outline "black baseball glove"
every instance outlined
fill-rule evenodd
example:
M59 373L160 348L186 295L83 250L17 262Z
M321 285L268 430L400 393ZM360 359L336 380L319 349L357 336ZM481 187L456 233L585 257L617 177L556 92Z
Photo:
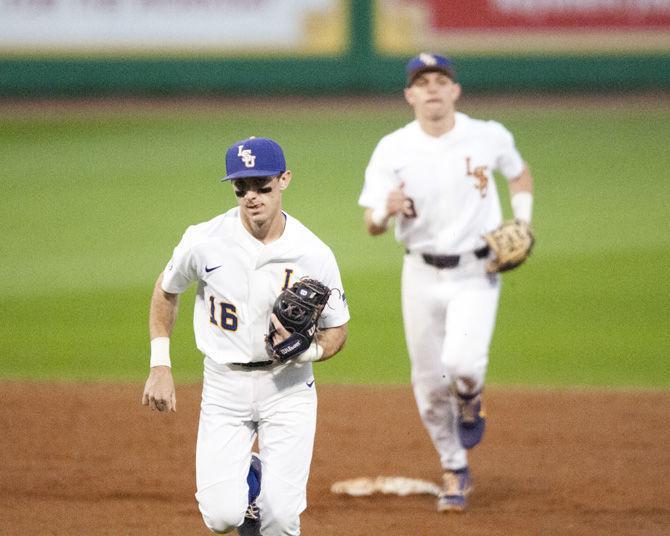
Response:
M317 323L323 309L328 301L331 291L328 287L316 280L309 278L302 278L293 285L280 293L276 299L272 311L280 322L291 334L287 339L274 345L272 341L276 330L271 320L269 327L269 332L265 339L266 343L266 351L271 358L284 362L306 351L314 339L317 329Z

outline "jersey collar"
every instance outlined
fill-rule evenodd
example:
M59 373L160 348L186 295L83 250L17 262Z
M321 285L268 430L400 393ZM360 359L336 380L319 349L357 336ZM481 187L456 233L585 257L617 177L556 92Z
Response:
M410 125L418 134L424 143L433 144L441 144L445 142L450 142L459 137L464 125L465 115L456 111L454 119L454 127L447 132L437 137L430 135L423 130L418 120L414 120Z

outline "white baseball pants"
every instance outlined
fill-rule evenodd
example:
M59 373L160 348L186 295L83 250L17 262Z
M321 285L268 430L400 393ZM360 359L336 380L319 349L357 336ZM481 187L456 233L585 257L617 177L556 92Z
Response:
M232 365L221 365L205 357L202 400L196 451L196 498L205 524L214 532L221 533L230 532L242 523L248 503L248 488L246 480L250 463L250 453L257 434L262 468L261 490L257 503L261 512L261 533L265 536L300 535L300 515L306 507L306 488L311 461L316 425L317 400L311 363L280 365L268 368L250 369Z
M459 441L457 430L457 405L450 386L455 383L461 392L476 392L482 389L488 363L488 352L493 333L500 291L500 279L498 275L488 275L485 271L485 259L477 259L472 255L464 255L457 267L440 269L427 264L419 254L407 254L404 258L402 277L402 307L406 340L412 367L412 386L420 415L438 453L443 469L459 469L467 465L467 456Z

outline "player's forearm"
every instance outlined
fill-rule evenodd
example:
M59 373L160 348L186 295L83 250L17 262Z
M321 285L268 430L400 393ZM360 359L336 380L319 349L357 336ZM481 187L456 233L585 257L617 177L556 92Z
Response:
M520 175L509 182L510 200L515 219L523 220L529 223L531 222L533 198L533 178L527 165L525 165L524 169Z
M347 324L333 328L329 328L319 331L317 334L317 342L323 349L323 354L319 361L324 361L332 357L344 347L348 334Z
M150 308L149 323L150 339L154 339L158 337L170 337L176 320L178 309L179 295L168 293L163 290L161 285L162 279L162 273L157 280L153 291Z
M526 192L533 193L533 178L531 172L526 164L521 174L517 177L509 181L509 189L512 196L517 193Z

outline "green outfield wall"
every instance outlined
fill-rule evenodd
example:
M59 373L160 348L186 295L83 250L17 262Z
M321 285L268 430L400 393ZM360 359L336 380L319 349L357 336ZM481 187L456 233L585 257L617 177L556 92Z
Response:
M218 95L345 94L396 93L403 83L403 68L412 47L405 46L406 53L392 52L375 42L375 21L379 16L373 2L345 2L341 3L346 11L346 31L341 50L331 53L239 53L211 53L204 54L135 52L131 54L102 52L53 52L0 49L0 96L19 97L119 95ZM540 44L532 49L519 49L512 53L496 51L472 52L454 55L460 80L469 92L498 91L609 91L670 89L670 52L661 46L649 48L634 47L622 52L614 48L606 53L589 51L545 52Z

